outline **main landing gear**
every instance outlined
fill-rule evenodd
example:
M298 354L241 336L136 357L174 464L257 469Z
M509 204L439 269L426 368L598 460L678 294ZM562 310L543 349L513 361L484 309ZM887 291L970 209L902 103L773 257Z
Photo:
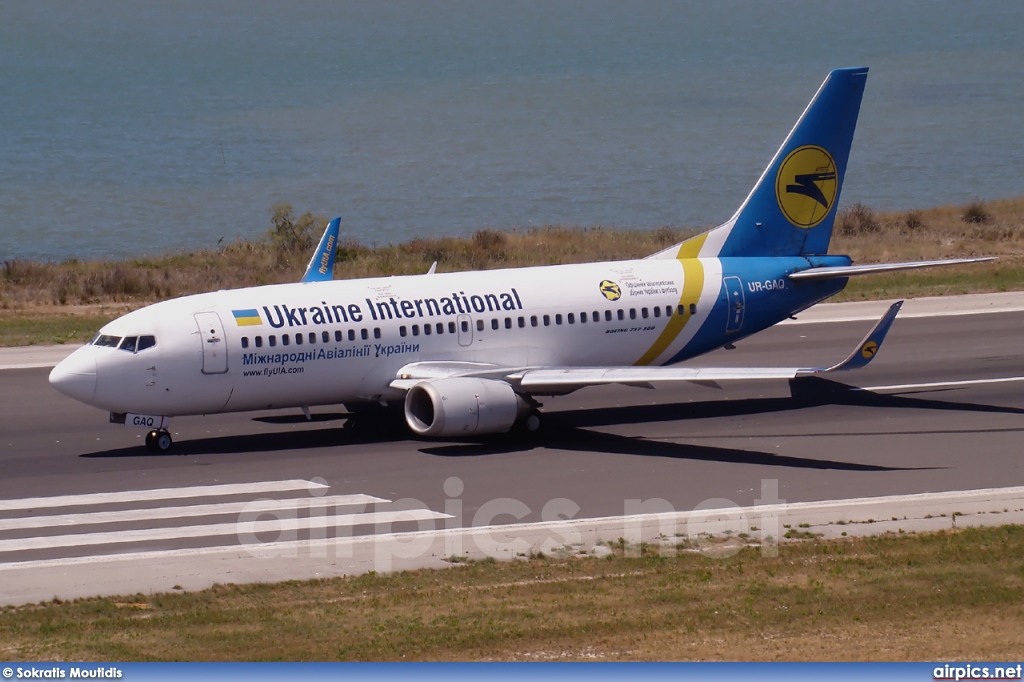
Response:
M152 430L146 435L145 443L148 450L155 452L165 452L169 451L173 443L169 431L162 429Z

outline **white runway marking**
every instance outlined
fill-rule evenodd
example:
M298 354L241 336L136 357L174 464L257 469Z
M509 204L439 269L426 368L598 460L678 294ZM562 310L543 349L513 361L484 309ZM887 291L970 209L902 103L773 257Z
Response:
M248 512L298 511L324 508L387 503L391 500L361 494L320 497L311 497L307 499L262 500L173 507L164 507L115 511L17 518L0 520L0 531L127 522L237 514Z
M331 515L296 518L279 518L271 520L246 522L240 521L229 523L164 528L133 530L4 540L0 540L0 552L4 552L114 544L160 540L168 540L277 532L346 527L451 518L451 515L420 509L353 514Z
M854 388L853 390L874 391L891 390L896 391L927 388L942 388L964 386L990 384L1019 382L1024 381L1024 377L1005 377L999 378L923 383L909 384L887 385Z
M174 488L168 488L108 493L94 493L90 494L27 498L15 500L0 500L0 511L76 506L204 497L279 492L287 492L328 488L325 484L316 483L304 480L288 480L284 481L238 484L228 484Z
M613 540L642 525L659 530L663 521L675 521L682 527L692 517L699 521L716 517L716 510L733 518L757 519L777 515L779 523L797 524L804 519L813 520L816 528L825 528L825 524L856 519L857 514L883 519L899 514L902 523L912 531L914 520L930 520L936 523L948 523L947 512L952 519L954 510L968 510L971 505L988 512L987 519L1006 519L1006 524L1014 522L1009 510L996 516L996 511L1005 507L1017 508L1024 503L1024 486L1016 487L912 494L738 507L612 517L581 518L559 521L453 528L381 534L369 536L293 540L257 546L238 545L146 551L135 553L20 561L0 565L0 571L36 570L108 563L163 561L185 558L199 560L205 557L223 557L247 553L249 558L258 557L261 547L279 554L335 546L352 546L358 543L416 542L416 538L475 537L497 536L501 541L537 532L542 540L552 532L564 533L571 529L599 538ZM861 519L856 525L839 526L846 529L880 527L879 533L889 529L884 520L876 524ZM967 525L969 518L961 516L961 524Z

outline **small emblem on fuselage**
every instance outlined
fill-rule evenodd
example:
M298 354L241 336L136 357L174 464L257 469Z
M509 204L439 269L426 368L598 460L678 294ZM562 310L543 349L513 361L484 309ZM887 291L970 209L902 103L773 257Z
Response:
M608 280L603 280L600 284L600 291L604 297L610 301L617 301L621 296L621 290L619 285L615 282Z
M238 326L247 326L262 325L263 323L259 313L257 309L245 309L243 310L232 310L232 313Z

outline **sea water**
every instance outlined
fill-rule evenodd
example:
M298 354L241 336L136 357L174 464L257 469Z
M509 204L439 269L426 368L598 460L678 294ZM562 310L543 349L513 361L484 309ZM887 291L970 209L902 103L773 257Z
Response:
M865 65L871 69L841 203L863 202L879 209L903 209L1024 194L1024 3L998 0L821 0L718 0L709 3L674 0L216 0L0 0L0 259L125 256L213 246L224 240L258 237L268 229L270 206L285 202L327 217L342 215L344 236L369 244L476 231L559 224L632 228L709 226L727 218L738 206L830 68Z

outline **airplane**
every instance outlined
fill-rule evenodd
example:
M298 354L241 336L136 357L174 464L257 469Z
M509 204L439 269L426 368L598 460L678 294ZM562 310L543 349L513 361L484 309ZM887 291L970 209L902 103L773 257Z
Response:
M190 295L149 305L112 321L52 370L48 381L61 393L110 413L110 422L148 430L146 446L157 453L171 449L171 417L299 407L308 419L310 406L343 404L351 411L366 403L401 404L408 429L418 437L460 437L540 428L539 397L561 395L587 386L618 384L645 386L678 381L706 384L755 379L782 379L862 368L875 357L901 305L894 304L842 363L821 367L688 367L679 363L757 333L843 290L850 276L992 260L981 258L857 265L847 256L827 253L867 76L867 68L841 68L828 75L738 210L724 224L642 259L480 271L426 274L349 280L331 279L339 219L332 220L301 282Z

